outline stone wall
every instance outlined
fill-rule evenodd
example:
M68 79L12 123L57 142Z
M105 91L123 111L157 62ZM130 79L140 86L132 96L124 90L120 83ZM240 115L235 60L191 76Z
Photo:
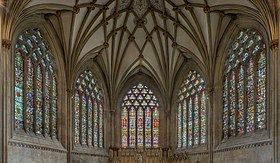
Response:
M28 146L17 146L9 145L8 150L8 163L66 163L67 161L67 153L64 151L50 149L44 148L46 149L39 148L41 147L32 146L26 147Z

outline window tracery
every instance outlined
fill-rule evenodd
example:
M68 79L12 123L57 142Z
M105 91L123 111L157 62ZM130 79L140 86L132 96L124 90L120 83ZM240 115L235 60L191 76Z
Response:
M15 48L15 69L14 102L15 100L14 107L15 130L23 130L29 133L34 133L38 135L50 136L53 138L57 138L57 85L56 72L54 71L55 63L50 50L46 42L39 29L29 29L19 34Z
M158 101L156 97L152 91L146 86L142 84L137 85L133 86L131 90L127 93L123 100L121 108L121 124L122 132L121 130L122 142L122 148L159 148L159 106Z
M79 76L76 82L75 88L74 103L74 142L77 146L78 144L82 145L86 145L89 147L94 147L103 148L104 144L103 131L104 126L103 125L104 114L103 105L104 107L103 96L101 90L97 82L94 78L93 74L90 70L86 70Z
M178 96L177 122L177 144L178 148L184 148L192 146L206 143L206 97L205 84L204 80L200 74L195 71L190 71L189 73L181 85L180 90Z
M267 64L266 47L263 37L260 33L253 29L242 29L239 33L238 37L236 37L228 51L225 66L224 76L223 97L223 133L224 138L229 138L229 137L251 132L258 129L264 129L267 125L267 106L266 99L267 67L266 69Z

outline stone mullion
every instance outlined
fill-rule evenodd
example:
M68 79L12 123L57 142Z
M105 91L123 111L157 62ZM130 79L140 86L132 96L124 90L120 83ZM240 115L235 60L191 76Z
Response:
M146 113L147 105L144 109L144 106L141 105L143 110L143 114L142 112L143 118L142 117L143 121L143 147L145 150L146 146L146 137L145 139L146 133L146 128L145 123L146 125L145 121L146 123L146 115L145 117Z
M93 99L94 98L90 97L92 102L92 142L91 143L94 148L94 122L95 116L94 118L94 113L95 107L94 109L95 104Z
M239 77L239 73L241 69L241 67L242 66L238 65L238 68L235 69L235 135L239 134L238 133L238 124L237 126L238 122L238 107L239 109L238 103L239 105L238 97L239 93L238 95L238 89Z
M154 140L153 135L154 131L153 127L154 115L154 109L156 108L152 108L149 104L150 103L146 104L149 105L151 110L151 148L155 147L154 146Z
M188 131L189 127L188 124L189 118L188 113L189 115L189 108L190 110L189 106L189 102L190 98L188 95L188 97L184 99L184 100L186 104L186 147L188 147L189 143L188 135L189 135ZM182 110L182 115L183 117L183 113L184 103L183 101Z
M127 108L127 115L128 123L127 127L128 131L127 138L127 147L130 148L130 112L131 106L130 106L128 107ZM123 109L122 107L121 111Z
M88 108L89 106L89 98L88 94L85 94L86 100L86 142L88 146L90 145L89 142L89 137L88 133L89 127L88 128L89 124L89 112L88 114L89 110Z
M138 145L138 112L139 108L138 107L140 106L134 106L135 112L135 121L136 119L135 126L135 146L137 149ZM137 96L135 100L136 102L137 98Z
M244 90L243 95L244 95L243 99L244 97L244 134L247 133L247 88L246 90L248 82L247 75L248 75L247 72L248 66L246 65L250 64L248 62L248 57L246 61L245 59L245 62L243 66L244 66L244 81L243 79L244 84L243 88Z
M26 89L23 89L23 129L26 133L27 131L27 122L26 111L27 105L26 98L27 96L26 91L27 93ZM24 71L23 78L23 88L27 88L27 59L25 53L23 56L22 54L23 68L23 73Z
M98 107L97 112L98 110L97 115L97 121L98 119L97 124L97 132L98 130L97 134L98 138L97 136L97 144L99 145L97 145L99 149L100 145L100 140L99 142L100 138L100 132L99 134L100 125L100 101L98 101L97 104L97 109Z
M228 117L227 128L228 131L227 136L229 139L230 135L230 72L229 72L226 77L228 82L227 85L227 90L225 90L229 93L227 93L228 97L227 95L228 107L227 105L228 112L227 119Z
M53 94L53 88L52 90L53 86L53 74L49 74L50 82L50 87L49 94L50 92L49 101L50 99L49 104L49 117L50 115L49 122L50 120L49 129L50 134L49 132L51 138L54 138L53 131L53 126L52 128L53 124L53 120L52 122L53 114L53 108L52 110L53 102L53 97L54 99Z
M180 139L181 143L181 149L183 146L183 127L184 129L183 124L183 115L184 117L183 112L183 104L185 99L186 101L185 97L181 102L180 100L181 105L180 106L182 107L178 108L181 110L181 117L179 117L181 120L181 141Z
M46 84L46 68L45 66L42 70L41 68L42 76L42 105L43 103L42 108L42 112L43 110L42 114L43 118L42 119L42 133L44 136L48 136L46 134L46 127L45 120L47 115L46 114L46 110L45 110L47 106L46 105L46 100L45 96L46 92L45 90L47 89Z
M195 138L194 131L195 121L194 117L195 113L195 94L193 94L192 97L192 118L191 116L192 124L192 146L194 146L194 140L195 142L194 136Z
M36 136L37 134L37 122L36 120L38 107L37 104L38 95L37 92L38 94L37 89L37 80L36 80L38 73L37 75L37 70L38 66L41 66L38 64L33 62L32 58L31 60L33 65L33 89L34 93L33 104L34 109L33 112L33 131L35 134Z
M198 116L197 114L198 118L199 127L198 130L198 137L199 141L198 139L198 145L202 144L201 143L201 118L202 120L201 115L201 108L202 110L201 106L202 98L202 94L203 90L201 90L198 94Z
M79 91L79 104L80 102L79 107L79 140L81 146L82 144L82 95L83 93Z
M257 76L258 64L258 60L260 56L260 54L258 53L254 55L257 55L253 57L254 65L253 69L254 77L254 131L256 131L258 127L257 128L258 123L257 114L258 111L257 106L258 97L257 92L258 92L257 81L258 81Z

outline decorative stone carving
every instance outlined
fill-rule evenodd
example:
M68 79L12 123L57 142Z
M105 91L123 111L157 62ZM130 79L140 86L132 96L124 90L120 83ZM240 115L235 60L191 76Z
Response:
M148 5L146 0L134 0L134 7L133 5L134 9L134 10L138 16L138 17L142 17L147 10L148 9Z

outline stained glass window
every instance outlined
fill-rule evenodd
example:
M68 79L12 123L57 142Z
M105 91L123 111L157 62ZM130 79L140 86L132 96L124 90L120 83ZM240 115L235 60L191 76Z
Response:
M207 133L206 126L206 102L205 83L203 78L198 72L194 71L190 71L184 80L180 88L178 96L177 122L177 134L178 140L177 144L178 148L185 148L202 144L206 144L206 131Z
M122 103L121 108L121 123L122 131L121 129L122 143L122 148L159 148L159 131L160 133L159 126L159 106L158 101L156 97L153 92L146 86L142 84L139 84L132 87L125 96Z
M56 113L57 107L56 101L57 97L56 82L56 74L54 68L56 66L50 50L39 29L29 29L19 34L15 49L15 84L14 91L15 105L14 109L15 123L15 130L23 130L29 133L33 132L38 135L50 136L53 138L57 138L57 111Z
M266 64L267 60L266 55L266 46L263 38L257 30L249 29L243 29L235 39L228 51L225 66L224 76L223 99L223 130L224 138L229 138L229 137L251 132L258 129L263 129L267 127L266 113L267 109L266 98L266 89L267 73Z
M74 143L77 145L84 145L90 147L103 148L104 141L103 134L103 96L100 88L97 82L94 78L93 73L89 70L85 70L87 71L82 72L76 81L75 89L74 102Z

